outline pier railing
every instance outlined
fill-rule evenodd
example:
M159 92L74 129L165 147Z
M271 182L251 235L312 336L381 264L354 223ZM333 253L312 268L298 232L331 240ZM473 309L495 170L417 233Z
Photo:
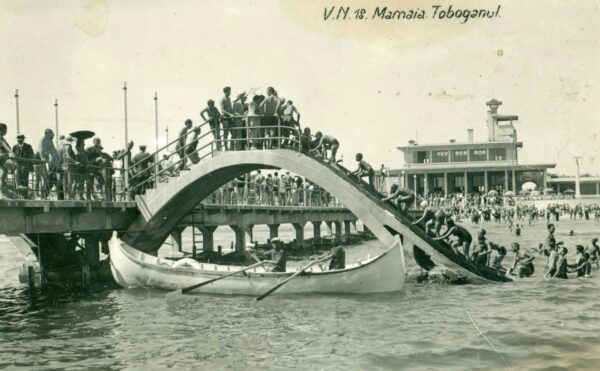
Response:
M136 155L126 169L111 165L122 162L115 158L103 165L58 159L46 160L9 157L15 166L14 170L5 166L5 177L2 188L2 197L12 199L87 200L128 201L159 183L164 182L170 177L179 176L180 172L205 159L216 156L223 151L258 150L284 148L301 150L300 133L299 125L294 120L283 122L279 115L234 115L226 117L222 116L220 122L208 120L191 128L154 152L143 155L141 159ZM120 157L131 156L130 149L120 152ZM268 197L261 198L261 203L268 203Z
M60 163L56 161L47 161L39 159L17 158L11 157L12 162L15 166L11 169L5 166L6 178L3 183L2 194L4 198L15 199L77 200L104 201L123 201L127 199L127 188L123 181L123 169L114 167L110 165L102 165L79 163L75 160L71 163Z

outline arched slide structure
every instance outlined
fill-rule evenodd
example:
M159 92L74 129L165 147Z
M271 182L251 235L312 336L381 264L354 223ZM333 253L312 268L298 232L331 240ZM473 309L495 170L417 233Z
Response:
M379 200L380 196L348 176L342 169L296 151L285 149L270 150L217 152L214 157L205 159L187 171L183 171L178 177L170 178L167 183L158 183L158 188L147 190L145 194L135 198L142 216L122 237L124 242L144 252L156 252L177 224L186 214L190 213L197 204L221 186L236 177L258 169L285 169L314 181L334 196L371 230L378 239L386 246L391 246L394 242L393 234L400 234L404 249L410 252L414 250L417 254L447 267L460 276L468 277L472 282L489 280L485 275L465 268L455 262L453 257L446 253L441 253L431 245L440 244L428 237L420 227L413 225L403 216L397 214L393 208Z

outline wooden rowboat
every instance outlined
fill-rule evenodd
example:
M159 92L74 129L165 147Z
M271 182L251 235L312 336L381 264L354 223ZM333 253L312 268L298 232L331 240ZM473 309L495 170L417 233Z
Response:
M339 270L323 270L318 266L313 267L281 287L276 294L307 293L334 293L357 294L398 291L403 287L405 272L405 264L400 242L397 237L395 243L381 255ZM173 267L173 262L140 252L114 237L110 243L111 274L119 285L126 288L148 287L169 290L181 289L240 269L243 267L200 263L200 270L188 267ZM262 267L258 267L206 285L193 292L203 293L245 295L260 295L292 275L295 271L279 272L270 272Z

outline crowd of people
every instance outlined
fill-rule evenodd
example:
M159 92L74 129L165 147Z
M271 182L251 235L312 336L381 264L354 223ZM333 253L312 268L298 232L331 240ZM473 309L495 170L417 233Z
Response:
M270 172L265 175L261 169L248 174L240 176L229 182L213 193L204 203L209 204L234 205L292 206L335 207L341 206L337 199L315 183L305 178L292 174L288 171L278 171Z

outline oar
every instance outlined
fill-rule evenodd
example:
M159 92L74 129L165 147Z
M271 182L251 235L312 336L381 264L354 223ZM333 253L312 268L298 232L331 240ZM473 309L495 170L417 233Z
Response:
M289 281L299 275L303 273L309 268L314 265L331 257L331 253L326 256L321 258L317 258L312 261L308 264L300 269L300 270L296 272L286 279L273 287L266 292L256 298L256 301L259 301L263 299L269 295L274 292Z
M230 273L196 284L180 289L171 292L167 294L167 298L170 298L187 293L200 287L211 283L224 278L246 271L264 264L265 262L260 261L256 263L239 270Z

